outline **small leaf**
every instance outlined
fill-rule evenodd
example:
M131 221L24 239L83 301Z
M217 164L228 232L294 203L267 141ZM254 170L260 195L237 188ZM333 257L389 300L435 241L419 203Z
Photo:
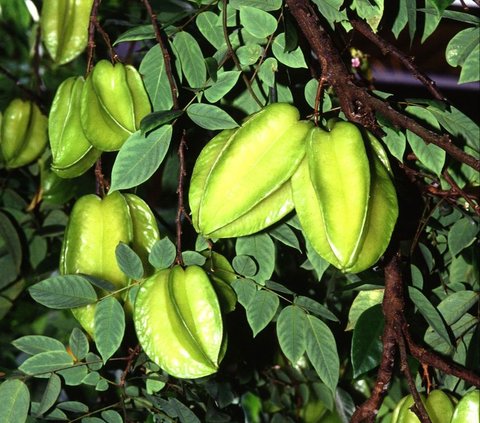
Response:
M306 349L307 316L301 308L296 306L286 306L280 313L277 319L277 337L282 351L285 355L292 363L296 363L304 353Z
M199 30L204 37L219 51L225 44L225 40L222 27L219 23L221 22L219 16L213 12L209 11L203 11L205 12L199 13L196 19L196 24Z
M18 369L25 373L31 375L40 375L67 368L73 365L73 360L71 356L65 351L57 351L43 352L26 359Z
M273 53L278 61L284 64L289 67L294 68L307 68L303 53L299 46L295 50L288 52L285 51L285 34L283 33L275 37L274 41L272 45L272 49Z
M343 2L342 0L312 0L317 6L322 16L329 22L330 26L334 29L334 23L343 21L348 19L346 15L346 10L339 11L341 6L342 6Z
M3 405L0 408L0 421L3 423L17 423L26 421L30 404L30 394L26 385L20 379L8 379L0 385L0 397Z
M432 328L438 333L449 346L451 346L451 342L445 323L442 318L440 314L437 310L423 294L422 292L417 289L413 287L408 287L408 291L410 299L414 302L419 311Z
M388 148L391 154L401 162L403 162L403 157L406 147L406 139L405 135L401 132L387 126L382 126L382 130L387 134L382 138Z
M267 280L265 286L270 290L286 294L292 295L295 293L283 285L279 283L273 281Z
M352 366L355 378L373 369L379 365L383 349L382 339L381 338L384 326L384 320L381 305L377 304L363 312L359 318L355 327L352 338L351 353Z
M157 170L163 161L170 145L172 133L172 125L164 125L145 136L139 131L135 132L125 141L117 155L112 170L112 180L109 192L113 192L117 190L126 189L138 186L150 178Z
M176 255L176 247L168 237L165 237L154 244L148 259L150 264L157 269L163 269L167 268L174 262Z
M335 339L330 329L321 320L308 314L307 319L307 329L306 350L309 358L319 377L330 389L334 393L337 385L340 371L339 360Z
M22 248L19 237L17 231L11 221L5 213L0 212L0 238L3 238L4 244L5 247L12 259L17 273L19 272L22 260Z
M246 307L247 320L252 330L254 337L269 324L275 315L278 308L279 302L278 296L270 292L263 290L257 290L255 295L249 303L247 309Z
M298 239L294 231L286 224L282 224L282 225L275 227L268 232L274 238L286 245L296 249L301 252L301 251Z
M228 72L219 73L217 76L217 80L214 84L204 91L204 95L209 102L214 103L222 99L226 94L230 92L237 82L241 72L239 71L226 71Z
M12 341L12 345L18 349L28 354L33 355L44 352L55 351L65 351L65 346L61 342L56 339L50 337L39 335L27 335Z
M80 402L76 401L65 401L58 404L57 408L67 411L77 413L88 413L89 409L88 406Z
M97 305L95 311L95 334L96 344L104 363L118 350L124 335L125 327L125 316L123 308L118 301L113 297L108 297L101 300Z
M140 258L130 246L124 243L120 242L117 246L115 252L117 262L119 267L122 272L130 278L135 280L139 280L143 278L144 272L143 266L142 262Z
M202 51L196 39L192 35L185 31L177 32L173 40L173 49L176 57L179 59L182 71L191 88L200 88L205 84L206 78L206 70Z
M128 30L123 33L117 38L113 44L113 46L125 42L134 41L138 41L150 39L155 39L155 34L152 24L144 25L136 26Z
M464 217L453 224L448 233L448 245L451 253L454 257L461 252L465 248L472 244L479 230L478 224L473 220L469 218Z
M45 413L54 405L58 398L60 394L61 390L61 380L59 376L53 373L52 373L49 379L46 387L44 391L38 408L36 411L36 415L41 415Z
M263 233L254 235L237 238L235 250L237 255L248 255L253 257L256 261L258 265L258 271L253 279L258 283L263 284L272 276L275 266L275 246L271 238L268 234Z
M240 22L248 32L258 38L264 38L274 33L277 28L277 21L274 16L260 9L248 6L242 6L240 9Z
M156 129L165 124L169 123L183 114L182 110L169 110L165 111L161 111L153 112L144 117L141 121L140 126L140 130L142 134L149 132Z
M69 341L69 345L73 354L77 360L83 360L86 356L89 350L89 344L88 339L84 332L78 328L74 328L70 336Z
M474 306L478 304L480 293L473 291L460 291L451 294L440 302L438 306L438 310L442 315L445 320L446 324L450 326L454 324Z
M77 363L72 366L66 369L57 371L57 373L64 379L66 386L76 386L80 385L88 373L88 369L86 365Z
M247 279L236 279L232 284L232 286L235 291L237 295L238 302L247 309L250 303L256 295L257 290L255 282L251 280Z
M310 243L306 239L307 254L308 260L312 266L315 273L318 281L320 281L324 273L331 264L321 257L313 248Z
M101 417L108 423L123 423L123 420L121 416L117 411L113 410L106 410L101 413Z
M194 123L203 128L214 130L220 130L238 127L238 125L231 117L228 113L216 106L198 103L196 103L189 106L187 110L187 114Z
M348 320L348 324L345 330L353 330L361 314L368 309L376 305L382 303L384 295L384 289L373 289L375 290L361 291L358 293L351 306L349 312Z
M293 302L298 306L305 308L312 313L332 321L339 322L339 320L328 308L314 300L308 297L302 296L297 296Z
M206 257L204 256L198 252L194 251L185 251L183 252L182 253L182 258L185 266L189 266L194 265L202 266L204 265L206 261Z
M257 266L254 260L250 256L244 255L235 256L232 262L232 266L237 273L248 278L249 277L253 277L257 272Z

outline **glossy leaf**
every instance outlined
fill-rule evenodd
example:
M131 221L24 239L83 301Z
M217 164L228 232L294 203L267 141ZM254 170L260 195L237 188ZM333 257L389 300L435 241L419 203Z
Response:
M278 61L289 67L294 68L306 68L307 66L303 54L302 50L298 47L294 50L290 52L285 52L285 34L283 33L276 36L272 44L272 49L273 53Z
M296 306L286 306L280 313L277 319L277 325L276 325L278 341L283 353L292 363L296 363L304 353L307 347L307 316L301 308Z
M65 351L52 351L39 353L25 360L19 368L23 372L30 375L42 375L67 368L73 365L73 360L71 356Z
M94 321L96 346L102 357L104 363L117 351L123 339L125 328L125 316L123 308L118 301L113 297L106 297L97 304L95 311L95 319Z
M247 309L246 307L247 320L252 330L254 337L269 324L275 315L279 305L279 301L278 296L265 290L258 290L255 295L249 303Z
M172 241L167 237L165 237L154 244L148 259L150 264L157 269L164 269L168 267L172 264L175 259L176 253L176 248Z
M349 310L348 323L346 330L352 330L355 326L361 314L368 309L382 302L384 294L384 289L373 289L375 290L360 291L355 298Z
M218 74L217 80L209 88L204 91L204 95L209 102L214 103L222 99L225 95L231 91L237 82L240 75L240 71L226 71Z
M232 119L228 113L216 106L198 103L195 103L188 107L187 113L191 120L202 128L214 130L231 128L235 128L239 125Z
M3 382L0 386L0 398L2 398L2 407L0 407L0 421L6 423L13 423L26 422L30 403L30 393L25 383L18 379L10 379Z
M264 38L274 33L277 27L277 22L274 16L260 9L249 6L244 6L240 8L240 21L247 31L253 35L258 38Z
M65 346L59 341L57 339L41 335L28 335L15 339L11 344L21 351L25 352L27 354L34 355L42 352L55 351L65 351Z
M206 83L206 69L202 52L196 39L192 35L185 31L180 31L175 36L173 40L173 46L175 54L180 62L183 73L191 88L200 88Z
M345 10L340 11L340 8L343 4L342 0L313 0L317 6L320 12L325 18L333 29L335 24L333 23L342 21L347 20L347 18Z
M209 11L205 11L198 14L196 20L196 24L198 28L202 34L216 49L220 49L225 44L225 40L221 23L220 17L213 12Z
M144 274L144 271L141 259L131 247L124 243L119 243L115 251L116 256L119 267L122 271L124 273L131 279L138 280L142 278Z

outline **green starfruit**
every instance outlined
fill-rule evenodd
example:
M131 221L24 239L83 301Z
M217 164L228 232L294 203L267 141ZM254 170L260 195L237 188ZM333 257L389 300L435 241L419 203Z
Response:
M84 133L91 144L100 151L115 151L119 150L128 137L140 128L140 122L151 110L150 102L141 77L137 70L132 66L119 63L112 65L108 60L101 60L95 66L87 78L82 92L81 105L81 120Z
M216 372L224 351L223 325L219 302L208 276L202 268L194 265L184 269L179 266L159 271L143 283L138 292L134 307L134 322L137 336L142 347L149 358L171 375L180 378L199 378Z
M195 164L190 184L189 199L194 228L205 237L222 238L243 236L257 232L276 222L294 209L289 181L305 154L305 137L311 127L309 122L299 120L299 112L295 107L284 103L275 103L250 116L240 128L222 131L209 142L201 152Z
M363 136L362 132L353 124L346 122L336 122L330 132L317 128L312 129L308 136L305 158L291 180L295 208L306 237L319 255L339 269L345 272L357 273L371 267L384 253L389 243L398 215L398 205L396 193L389 170L383 163L386 159L386 153L379 155L377 151L382 148L379 142Z
M456 406L452 416L451 423L478 423L480 414L480 390L476 389L467 393L461 398Z
M29 164L39 157L45 149L47 142L47 129L48 121L47 117L42 114L38 106L30 101L24 101L18 98L11 101L4 112L1 122L0 135L0 149L7 168L17 168Z
M61 65L70 62L83 52L87 45L88 37L88 30L90 19L90 15L94 0L49 0L43 2L40 18L40 24L43 42L54 62Z
M84 274L108 281L118 289L126 287L130 282L128 278L120 269L117 263L115 252L117 245L121 242L128 244L138 254L145 264L147 255L153 245L159 238L158 227L154 216L146 203L141 199L133 194L122 194L118 192L114 192L102 199L94 194L86 195L77 200L72 210L66 230L61 252L60 265L60 274ZM90 336L94 337L94 318L95 304L71 310ZM151 274L153 269L145 265L146 275Z
M83 77L71 77L62 82L57 90L50 111L48 129L51 149L53 158L52 169L60 176L64 178L71 178L79 176L89 169L96 161L100 156L101 152L93 147L88 140L84 133L81 125L80 112L81 96L84 85L84 81Z
M437 389L430 392L426 399L424 395L420 394L421 399L432 423L451 423L452 415L454 414L455 402L454 398L441 390ZM391 423L420 423L419 418L411 409L414 404L414 400L412 395L407 395L401 399L395 408L392 415Z

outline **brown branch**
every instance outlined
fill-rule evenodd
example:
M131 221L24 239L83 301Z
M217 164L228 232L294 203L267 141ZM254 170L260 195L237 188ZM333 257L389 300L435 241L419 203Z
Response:
M184 130L181 137L178 149L179 163L179 171L177 191L178 198L178 202L176 218L176 262L179 265L183 265L182 250L182 219L184 216L188 218L188 213L186 213L184 203L184 184L186 175L185 152L186 147L187 149L186 136L186 131Z
M455 194L462 196L472 209L473 212L480 216L480 205L474 203L472 200L471 196L467 194L464 190L461 189L451 176L447 170L446 169L443 173L444 178L451 187L450 191L454 194Z
M86 74L89 74L93 67L93 58L95 47L96 47L94 39L95 33L96 24L97 20L98 8L101 0L94 0L94 1L90 15L90 18L88 30L88 40L87 47L88 45L87 54L87 69Z
M177 86L174 79L173 74L170 55L163 40L159 25L158 24L157 18L150 4L149 0L142 0L149 15L154 29L155 35L156 40L162 52L165 67L165 71L169 82L173 104L174 111L179 109L178 96Z
M365 88L357 86L342 60L330 37L321 25L309 0L286 0L289 9L318 59L322 68L322 75L335 90L342 109L348 119L374 131L378 132L378 127L375 114L383 115L395 126L407 129L421 137L427 143L431 143L443 149L453 158L470 166L476 170L480 171L480 160L466 153L454 144L447 135L440 135L424 127L411 118L394 109L391 105L384 101L371 95Z
M408 56L402 51L390 43L379 36L371 30L371 27L362 20L352 19L350 22L355 30L362 34L367 39L379 47L383 55L391 54L395 57L428 89L433 96L435 98L442 101L446 101L446 99L437 87L435 81L431 80L428 76L420 71L414 63L412 57Z

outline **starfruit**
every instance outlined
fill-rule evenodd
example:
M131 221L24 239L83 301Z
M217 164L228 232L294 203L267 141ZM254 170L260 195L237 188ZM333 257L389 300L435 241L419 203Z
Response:
M121 242L128 244L139 256L144 264L146 275L151 274L153 270L148 263L148 254L154 244L159 238L158 227L154 216L147 204L140 198L133 194L122 194L118 192L114 192L103 199L93 194L86 195L77 200L72 210L66 230L61 252L60 265L60 274L86 274L105 280L111 283L118 289L125 287L130 283L129 279L120 269L117 263L115 252L117 245ZM94 337L94 319L95 303L84 307L78 308L72 310L75 316L90 335Z
M18 98L11 101L4 112L1 122L0 135L0 149L7 168L17 168L29 164L39 157L43 152L47 143L47 117L42 114L38 106L30 101L24 101Z
M96 161L100 156L101 152L93 147L88 140L83 131L81 123L80 114L81 95L84 85L84 81L83 77L71 77L62 82L57 90L50 111L48 128L50 144L53 159L52 168L58 175L64 178L71 178L79 176L89 169Z
M42 37L45 47L56 64L64 64L70 62L83 52L87 45L88 39L88 30L90 19L90 15L94 0L49 0L43 2L40 18L40 24Z
M81 120L84 133L91 144L96 148L102 151L114 151L119 150L128 137L140 128L141 119L151 112L151 105L141 77L137 70L132 66L119 63L112 65L108 60L101 60L96 64L86 80L85 86L82 92L81 107Z
M192 175L189 192L189 199L193 223L196 231L209 238L223 238L243 236L257 232L276 222L293 210L293 204L289 180L301 161L305 153L305 137L311 127L309 122L299 120L299 112L295 107L284 103L275 103L250 116L240 128L224 130L207 143L196 161Z
M201 267L193 265L184 269L179 266L159 271L142 284L137 295L134 308L134 322L137 335L140 344L149 358L172 376L191 379L206 376L216 372L223 353L223 325L219 302L208 276Z
M380 143L371 136L364 137L359 128L348 122L336 122L329 132L316 128L312 129L308 136L305 158L291 180L295 208L306 237L319 255L344 272L356 273L364 270L375 264L385 251L389 243L398 215L398 205L396 193L389 170L384 164L386 156Z

